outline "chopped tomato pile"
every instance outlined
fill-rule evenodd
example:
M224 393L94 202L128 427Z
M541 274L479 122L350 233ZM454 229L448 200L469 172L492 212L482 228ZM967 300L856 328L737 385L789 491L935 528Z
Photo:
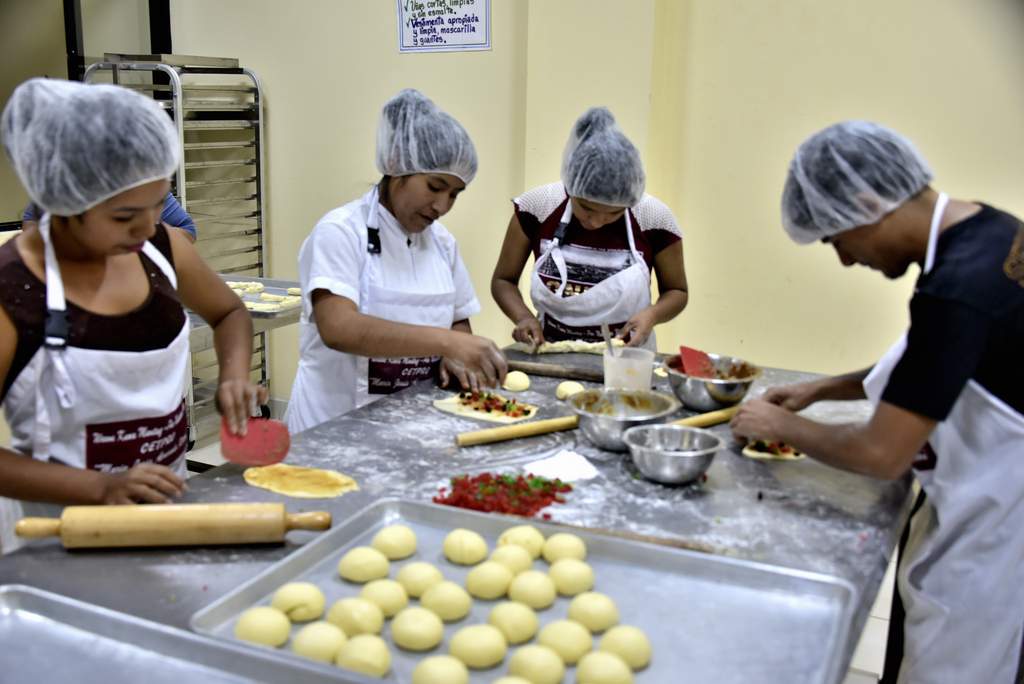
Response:
M796 452L795 449L784 442L767 442L763 440L757 440L752 444L752 448L757 451L775 454L791 454Z
M450 488L443 486L432 500L436 503L480 511L503 513L531 517L552 503L564 503L565 499L561 495L572 491L572 486L558 479L553 480L533 475L505 475L494 473L483 473L475 476L462 475L450 479ZM543 519L550 519L550 514L543 514Z
M468 392L464 391L459 394L460 403L475 410L488 413L495 412L515 418L529 415L530 409L514 399L507 399L497 394L485 391Z

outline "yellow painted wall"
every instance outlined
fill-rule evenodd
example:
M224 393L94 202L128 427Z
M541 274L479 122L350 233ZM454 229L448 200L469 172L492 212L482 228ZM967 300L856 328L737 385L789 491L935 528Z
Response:
M799 247L789 242L779 225L779 198L789 157L801 140L817 129L843 118L868 118L892 126L913 139L934 168L936 186L958 197L981 199L1024 216L1024 169L1019 156L1024 147L1024 6L1014 0L908 0L896 3L880 0L843 3L812 0L659 0L658 41L669 61L655 64L658 87L647 159L658 160L650 179L683 223L692 300L687 312L660 332L662 349L679 340L715 351L735 352L764 364L832 373L872 364L907 323L906 304L918 269L895 283L862 268L843 270L830 249L820 245ZM672 175L667 188L655 174L668 167Z

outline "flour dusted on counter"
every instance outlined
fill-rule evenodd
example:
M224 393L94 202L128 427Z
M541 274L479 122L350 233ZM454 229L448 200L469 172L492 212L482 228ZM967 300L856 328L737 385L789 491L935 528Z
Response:
M551 479L560 479L568 482L592 479L598 475L598 471L586 458L579 454L568 450L562 450L553 456L525 464L523 471Z

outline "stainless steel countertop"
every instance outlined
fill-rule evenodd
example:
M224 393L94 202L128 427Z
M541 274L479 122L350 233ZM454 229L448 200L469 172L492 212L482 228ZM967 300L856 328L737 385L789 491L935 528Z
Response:
M888 483L836 470L813 460L769 464L740 457L738 446L718 454L703 484L667 487L641 480L623 456L597 450L577 430L460 450L454 446L454 433L487 426L436 411L428 403L444 392L425 383L294 436L289 463L338 469L356 478L363 490L332 500L289 499L243 484L240 466L226 465L190 479L184 502L247 501L286 501L291 511L328 509L341 521L377 498L392 495L425 502L454 474L515 466L568 447L592 459L601 475L578 485L567 504L547 508L555 522L625 530L705 544L731 556L838 576L851 582L859 593L859 603L844 661L849 662L910 507L910 478ZM25 583L182 628L191 614L311 538L311 533L297 532L283 545L191 549L64 551L56 540L42 541L0 559L0 584ZM541 406L540 418L569 413L552 395L559 379L532 377L532 388L519 398ZM866 402L824 402L805 413L821 420L844 421L864 419L870 410ZM768 369L751 391L810 378L811 374ZM728 434L725 424L712 429Z

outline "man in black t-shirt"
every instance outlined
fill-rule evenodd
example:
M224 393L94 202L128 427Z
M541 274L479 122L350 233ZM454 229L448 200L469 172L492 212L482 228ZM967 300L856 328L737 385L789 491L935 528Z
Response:
M913 469L925 495L909 527L897 577L897 594L905 611L901 642L888 660L884 682L1014 682L1018 671L1024 623L1024 437L1024 225L1013 216L983 204L951 199L931 188L932 173L910 142L892 131L868 122L844 122L818 132L801 145L791 163L782 202L785 231L798 243L825 242L833 247L843 265L862 264L897 279L915 262L922 268L910 306L910 329L872 369L771 390L742 406L731 424L735 435L745 438L783 441L834 467L882 478L897 479ZM877 405L865 424L823 425L794 413L821 399L865 399ZM893 627L901 627L897 609Z

